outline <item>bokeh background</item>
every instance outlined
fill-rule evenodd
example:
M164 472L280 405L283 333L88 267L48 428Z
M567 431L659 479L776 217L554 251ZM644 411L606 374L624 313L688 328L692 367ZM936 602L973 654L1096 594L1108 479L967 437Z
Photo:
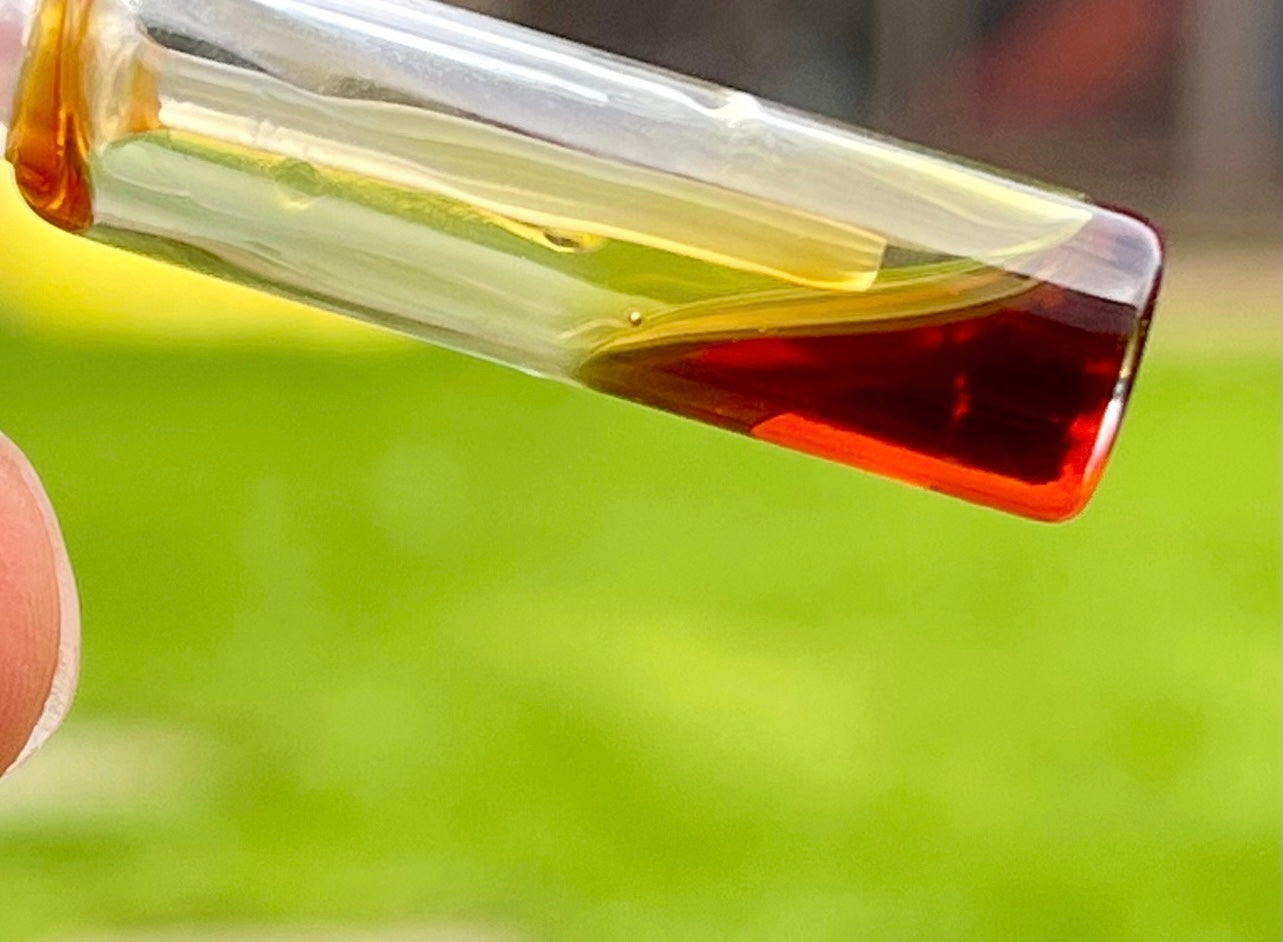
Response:
M0 186L0 423L35 459L59 508L81 585L86 633L82 695L63 735L0 790L0 940L488 941L493 940L1253 940L1278 937L1280 917L1280 12L1274 0L499 0L475 7L1070 186L1151 214L1170 240L1170 281L1127 426L1095 505L1075 524L1051 529L986 512L102 250L43 228Z

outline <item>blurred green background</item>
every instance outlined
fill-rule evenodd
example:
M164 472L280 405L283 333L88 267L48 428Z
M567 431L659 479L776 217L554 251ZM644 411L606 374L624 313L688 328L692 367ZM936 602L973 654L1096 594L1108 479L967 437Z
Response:
M6 185L0 210L11 244L0 289L0 423L36 462L59 509L82 591L85 647L80 701L62 735L0 790L0 940L157 939L312 939L489 940L1251 940L1276 937L1280 922L1280 293L1277 221L1260 223L1259 202L1200 210L1198 176L1155 188L1154 214L1173 219L1171 282L1123 436L1097 500L1081 520L1059 529L1014 520L599 397L400 340L81 244L30 222ZM1117 191L1137 186L1138 171L1122 168Z

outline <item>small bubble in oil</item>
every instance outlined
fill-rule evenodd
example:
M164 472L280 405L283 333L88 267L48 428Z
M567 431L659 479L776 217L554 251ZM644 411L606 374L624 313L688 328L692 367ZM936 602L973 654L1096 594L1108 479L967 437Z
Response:
M644 322L644 315L639 311L633 310L627 315L627 319L630 325L634 327L640 327Z
M325 181L321 174L311 163L296 159L287 159L278 166L274 175L276 184L277 197L281 205L290 209L302 209L307 207L321 194L325 187Z
M543 228L538 231L546 247L563 254L583 254L594 251L603 243L600 238L587 233L565 231L547 228Z

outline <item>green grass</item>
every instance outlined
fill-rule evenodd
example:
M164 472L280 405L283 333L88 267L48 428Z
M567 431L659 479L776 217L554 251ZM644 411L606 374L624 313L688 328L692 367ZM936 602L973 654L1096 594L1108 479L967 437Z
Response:
M1268 939L1279 932L1279 361L1269 353L1205 360L1153 357L1098 500L1078 523L1055 529L1004 517L429 348L367 353L81 346L18 335L0 338L4 428L39 465L60 511L82 587L86 640L83 689L67 735L105 718L181 730L205 749L199 775L146 814L54 817L0 831L0 939L43 939L100 928L179 924L361 924L445 920L508 925L537 940L1207 940Z

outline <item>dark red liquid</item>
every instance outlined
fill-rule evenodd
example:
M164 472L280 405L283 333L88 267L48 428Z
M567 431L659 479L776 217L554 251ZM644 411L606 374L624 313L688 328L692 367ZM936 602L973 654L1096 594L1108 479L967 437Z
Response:
M1082 509L1094 488L1120 416L1123 378L1134 367L1150 312L1039 283L1013 299L956 313L947 320L877 323L818 333L782 333L641 346L600 354L584 365L579 377L593 388L837 461L1047 522L1068 519Z

